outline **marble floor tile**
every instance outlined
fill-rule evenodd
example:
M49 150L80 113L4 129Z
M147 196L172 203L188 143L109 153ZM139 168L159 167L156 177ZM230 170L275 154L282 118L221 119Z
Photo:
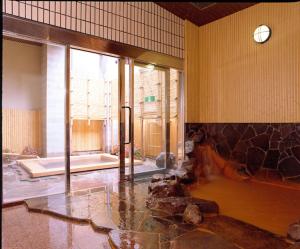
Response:
M46 215L28 212L23 204L19 206L11 207L3 209L2 231L2 248L5 249L110 249L107 233L105 234L93 231L92 226L73 223Z

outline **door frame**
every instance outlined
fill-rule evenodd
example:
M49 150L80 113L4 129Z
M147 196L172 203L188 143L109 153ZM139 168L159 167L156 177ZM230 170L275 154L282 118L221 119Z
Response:
M125 148L126 120L125 115L121 107L120 108L120 117L119 121L120 129L120 179L125 180L129 180L133 181L137 178L147 177L156 173L163 173L168 169L167 166L164 168L145 172L135 173L134 170L134 103L134 69L135 65L146 67L149 63L142 62L137 60L129 59L128 57L127 61L129 65L129 106L131 113L129 123L131 132L129 132L130 148L130 152L129 156L130 160L129 170L129 174L125 177ZM154 69L159 70L165 72L165 102L162 108L164 108L164 117L161 117L162 122L162 141L164 149L162 150L166 151L166 159L170 154L170 88L170 67L163 66L159 66L151 64L154 66ZM124 64L122 64L120 69L119 90L120 88L119 97L119 102L121 106L125 104L125 71L124 72L121 70L125 70L125 59L124 60ZM140 135L143 137L143 134Z

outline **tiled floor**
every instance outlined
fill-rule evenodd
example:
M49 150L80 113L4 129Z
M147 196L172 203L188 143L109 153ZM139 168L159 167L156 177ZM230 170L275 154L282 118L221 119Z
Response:
M35 178L31 178L27 172L22 168L13 162L9 164L3 164L3 195L4 203L16 201L39 196L43 196L53 194L63 193L65 189L65 175L58 175ZM117 183L119 179L118 168L111 169L107 169L77 173L73 173L71 176L72 190L95 188L108 184ZM135 165L135 171L136 173L159 169L156 166L154 161L147 159L143 165ZM128 167L126 167L126 171L128 171Z
M88 225L78 224L46 215L28 212L24 205L12 207L3 209L2 230L3 231L2 238L2 248L5 249L109 249L111 248L108 242L108 236L102 233L96 232Z

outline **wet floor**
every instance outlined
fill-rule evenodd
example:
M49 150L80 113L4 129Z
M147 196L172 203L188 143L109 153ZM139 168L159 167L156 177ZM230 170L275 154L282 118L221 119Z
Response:
M145 248L150 249L193 249L197 248L202 249L236 249L240 248L249 249L284 249L292 246L284 238L241 221L222 215L211 217L205 217L204 222L198 225L187 224L183 222L182 215L172 216L163 210L151 210L145 207L145 203L148 193L148 181L144 180L135 183L113 184L101 189L75 192L69 196L62 194L45 197L31 199L26 201L27 206L31 212L37 212L47 215L53 215L66 218L72 221L80 222L84 224L88 224L96 231L104 232L108 234L110 244L115 248L126 249L136 248L141 249Z
M65 175L56 175L43 177L33 178L21 167L14 162L7 164L3 164L3 195L4 203L12 202L29 198L54 194L63 193L65 190ZM117 183L119 179L118 168L113 168L111 169L105 169L71 174L71 178L72 190L76 190L101 187L109 183ZM139 173L158 169L153 160L148 159L141 165L135 165L135 172ZM126 167L126 171L128 171L128 167Z
M195 185L191 189L191 194L196 197L207 199L211 199L217 202L220 207L220 213L243 221L254 225L280 235L286 236L288 225L297 221L300 219L300 190L254 182L240 182L223 178L219 178L212 181Z
M28 212L24 205L17 206L3 209L2 220L2 248L5 249L110 249L110 247L107 234L96 232L88 225L71 222L46 215Z

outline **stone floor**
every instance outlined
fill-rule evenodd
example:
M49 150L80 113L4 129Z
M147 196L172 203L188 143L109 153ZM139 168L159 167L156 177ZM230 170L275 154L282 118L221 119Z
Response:
M72 222L47 215L44 215L30 212L29 213L24 205L16 206L2 209L2 248L5 249L109 249L111 248L108 241L108 235L104 233L95 232L89 225Z
M58 175L35 178L31 178L29 174L21 167L16 164L16 162L11 162L10 164L3 163L3 195L4 203L12 202L29 198L54 194L63 193L65 190L65 175ZM76 190L99 187L109 183L117 183L119 179L118 172L118 168L113 168L111 169L107 169L92 171L71 174L71 179L72 189ZM135 165L135 173L144 172L158 169L154 160L146 159L143 165ZM126 171L128 171L128 167L126 167Z
M252 249L274 249L297 248L299 245L293 245L282 236L279 236L251 225L226 216L221 215L212 217L205 217L204 222L198 225L193 225L184 223L181 216L171 216L167 213L161 210L151 210L145 207L145 202L147 195L149 182L144 180L133 183L113 184L107 185L106 188L100 188L92 190L75 192L71 195L60 194L26 200L26 204L29 210L37 212L66 218L84 224L90 224L95 231L103 232L108 234L110 243L113 248L129 249L133 248L162 249L187 249L191 248L208 249L233 249L237 248Z

